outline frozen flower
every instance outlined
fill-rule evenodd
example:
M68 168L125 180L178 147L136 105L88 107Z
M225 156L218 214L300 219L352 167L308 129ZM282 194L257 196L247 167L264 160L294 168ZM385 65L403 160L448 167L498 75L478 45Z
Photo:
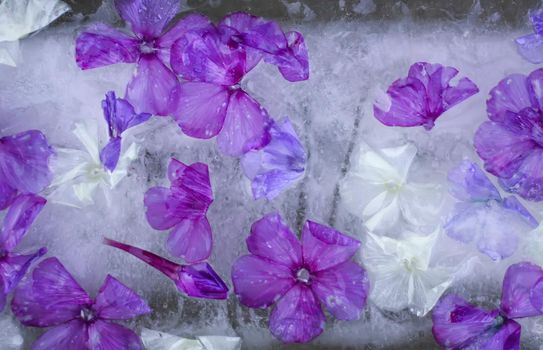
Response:
M190 15L172 25L169 24L179 11L180 2L176 0L115 0L115 5L121 17L130 24L134 35L129 35L101 23L95 24L79 35L76 41L76 61L80 68L85 69L95 68L116 63L137 63L137 68L132 79L128 84L126 90L126 97L134 106L138 113L145 112L160 115L169 115L172 107L172 97L179 84L177 77L169 68L171 45L188 30L207 25L208 20L198 15Z
M490 120L483 123L476 132L474 142L477 153L484 160L487 171L500 178L500 184L506 191L515 193L528 200L539 201L543 200L543 137L543 111L541 107L543 90L543 69L537 69L528 76L520 74L513 74L500 81L497 86L492 89L487 104L487 112Z
M242 304L254 308L265 308L275 305L270 317L269 327L272 334L284 342L308 342L323 332L326 319L321 306L322 303L332 315L341 320L357 320L365 306L369 283L365 270L351 259L360 246L360 242L331 228L309 221L304 224L301 243L285 224L279 214L272 213L255 222L251 228L251 234L246 241L250 255L241 256L232 267L232 278L235 292Z
M16 66L20 57L18 40L23 38L32 33L45 27L63 14L71 9L65 2L58 0L5 0L0 3L0 64L12 66Z
M0 231L0 312L4 309L7 295L14 289L30 267L33 261L44 255L47 251L46 248L42 248L35 252L30 254L21 254L14 251L18 244L25 236L30 226L42 209L46 202L44 198L31 194L24 194L17 197L10 206L4 218L3 224Z
M119 320L128 320L140 315L149 314L151 310L145 301L129 288L111 276L107 276L96 297L92 299L74 279L57 258L48 258L40 263L32 272L17 288L12 303L12 310L15 316L23 325L31 327L48 328L50 329L37 339L31 348L35 350L67 349L111 350L116 349L144 349L140 338L131 330L112 321Z
M453 214L444 227L448 235L452 238L465 243L475 242L479 250L494 260L500 260L510 256L517 250L519 236L532 231L538 224L536 220L520 202L513 196L502 198L498 190L490 181L479 167L475 164L466 160L450 171L448 177L451 188L451 194L460 201L455 206Z
M19 324L9 315L5 314L0 316L0 348L3 350L19 350L23 349L24 339L23 340L22 330Z
M39 193L47 187L52 179L53 175L49 167L49 161L54 152L48 143L46 137L39 130L30 130L13 135L0 138L0 210L7 208L20 193Z
M467 302L462 298L453 294L443 297L438 303L434 309L432 317L434 338L443 349L453 350L460 349L489 349L520 350L521 325L513 319L543 315L543 271L539 266L524 262L510 266L506 272L503 283L500 308L493 310L487 310L479 308Z
M451 264L450 260L460 262L459 257L449 256L449 260L445 259L445 255L436 252L436 243L439 236L438 230L427 236L406 231L401 239L393 239L388 237L380 236L368 232L364 250L361 256L372 281L372 287L370 298L379 308L391 311L399 311L407 309L422 317L432 309L440 297L454 280L460 264Z
M378 152L363 144L358 153L358 157L353 160L350 171L342 182L340 189L341 197L348 210L362 218L367 228L372 231L390 230L401 218L413 225L422 226L427 224L436 217L442 202L439 186L432 184L413 183L408 180L408 173L417 152L415 145L409 144L398 147L382 149Z
M272 121L270 132L271 142L259 150L254 150L250 151L243 156L241 163L244 173L252 182L252 189L254 198L257 199L264 197L271 200L296 181L303 176L305 168L306 154L302 145L288 118L285 118L282 122L278 123Z
M399 126L403 127L422 126L428 130L433 128L436 120L445 112L462 101L479 92L478 88L470 79L463 77L453 86L450 81L459 73L456 68L444 66L440 64L432 64L424 62L417 62L411 66L407 77L398 79L388 88L386 100L377 101L374 107L374 116L383 124L389 126Z
M191 350L241 350L241 339L237 337L217 336L199 336L194 339L189 339L180 337L166 333L143 328L142 330L141 337L144 345L147 350L180 350L184 349Z
M172 255L184 258L188 262L194 262L207 259L211 253L212 247L212 230L206 215L208 209L213 201L213 197L207 164L195 163L189 166L172 158L168 168L168 177L171 183L170 188L160 187L153 187L146 192L144 198L147 220L152 227L157 230L163 230L172 229L167 242L168 249Z
M530 20L533 27L534 33L523 36L516 39L517 48L519 53L527 60L535 64L543 63L543 8L538 10L532 11L530 13Z
M163 258L145 250L109 239L105 239L105 244L125 251L150 265L164 274L174 282L179 291L186 294L191 297L210 299L227 299L228 287L208 263L204 262L188 265L180 265Z

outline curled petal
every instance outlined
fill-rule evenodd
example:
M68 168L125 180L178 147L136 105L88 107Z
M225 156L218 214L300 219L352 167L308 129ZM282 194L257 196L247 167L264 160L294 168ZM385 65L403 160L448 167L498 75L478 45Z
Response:
M106 99L102 101L102 107L105 119L108 125L109 129L110 138L120 137L123 132L130 128L138 125L148 120L152 115L148 113L141 113L139 114L134 111L134 107L127 101L121 98L116 98L115 94L112 90L106 93Z
M107 321L98 320L88 326L88 346L90 349L125 350L127 349L132 350L144 350L140 337L131 330L123 326Z
M301 33L294 31L286 33L286 37L288 42L288 48L283 52L278 54L274 59L278 64L278 69L286 80L293 82L301 81L309 79L309 62L308 51L303 37Z
M508 268L504 277L502 290L501 305L500 307L507 317L513 318L517 318L541 315L542 311L532 304L531 296L532 290L538 281L543 278L543 269L536 265L529 263L517 263Z
M104 283L100 289L96 298L93 307L94 310L101 319L116 320L125 320L152 312L150 308L144 300L132 290L108 274Z
M212 247L212 230L206 217L204 216L197 219L186 219L177 224L171 232L169 236L166 244L169 251L172 255L183 258L187 262L192 263L204 260L210 256Z
M159 1L149 0L115 0L115 5L120 16L126 21L130 23L132 30L136 33L143 39L150 40L158 38L170 20L172 20L179 10L179 1L173 0L163 0Z
M39 196L31 194L26 194L17 197L9 208L5 217L0 233L0 250L13 251L22 238L23 238L30 226L41 211L47 200Z
M7 294L12 291L23 277L24 277L34 261L46 254L47 250L46 248L42 248L31 254L24 255L12 253L6 254L0 261L0 280L2 280L3 288L3 292Z
M204 262L196 264L183 266L179 272L179 279L176 284L179 289L192 297L211 299L227 299L228 288L222 279L217 274L209 264Z

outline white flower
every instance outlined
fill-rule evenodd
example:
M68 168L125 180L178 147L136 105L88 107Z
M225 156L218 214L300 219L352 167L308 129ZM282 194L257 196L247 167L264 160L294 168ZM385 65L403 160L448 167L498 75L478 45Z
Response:
M392 148L386 148L376 152L366 145L362 145L356 158L352 162L351 170L341 183L340 191L342 200L348 210L362 218L367 228L372 231L389 230L402 218L412 225L423 226L434 220L438 215L442 200L442 195L438 185L412 183L408 181L408 172L418 150L411 143L403 146Z
M143 328L141 334L141 338L147 350L237 350L241 349L241 340L237 337L215 336L200 336L195 339L188 339L165 333Z

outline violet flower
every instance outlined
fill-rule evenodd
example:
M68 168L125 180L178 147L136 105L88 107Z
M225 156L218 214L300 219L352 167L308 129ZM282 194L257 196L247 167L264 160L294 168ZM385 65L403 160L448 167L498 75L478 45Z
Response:
M479 92L478 87L469 79L464 77L459 80L456 85L451 85L451 80L459 73L456 68L444 66L440 64L432 64L424 62L417 62L411 66L407 77L396 80L387 90L387 100L377 101L374 105L374 115L383 125L404 127L423 126L428 130L433 128L436 120L445 112L462 101Z
M539 266L526 262L510 265L506 272L503 283L500 308L493 310L487 310L476 307L457 295L451 294L442 298L435 307L432 315L433 323L432 331L435 339L442 348L450 350L463 349L487 349L520 350L521 325L513 319L543 315L543 271Z
M132 290L111 276L107 276L96 297L92 299L74 279L57 258L48 258L41 262L28 277L23 280L16 290L12 304L12 310L16 318L25 326L44 328L51 327L48 331L39 337L32 346L32 350L67 349L81 350L86 349L92 350L144 349L140 339L132 330L111 321L118 320L126 320L152 312L147 303Z
M543 200L543 173L541 169L543 162L543 110L541 106L542 97L541 85L543 81L543 69L534 70L529 76L518 74L513 74L500 81L490 92L490 97L487 101L487 112L490 120L483 123L476 132L474 142L477 153L484 160L487 171L500 178L500 184L506 191L515 193L528 200L539 201Z
M145 250L109 239L104 239L105 244L125 251L150 265L164 274L174 282L179 291L191 297L210 299L227 299L228 287L208 263L204 262L188 265L180 265Z
M145 193L144 202L146 209L146 216L149 223L155 230L165 230L173 228L169 236L166 244L169 251L172 255L182 258L191 263L207 259L211 253L212 247L212 230L206 215L208 208L213 201L213 197L207 164L195 163L189 166L177 160L172 158L168 168L168 177L171 183L169 188L155 186Z
M530 20L533 27L534 33L523 36L516 39L517 48L520 55L530 62L536 64L543 63L543 8L538 10L532 11L530 13Z
M170 59L170 49L172 44L188 30L207 25L207 19L197 15L187 16L165 32L171 21L179 11L179 0L115 0L116 9L122 18L129 23L135 35L129 35L101 23L94 24L86 31L80 34L76 41L76 61L80 68L85 69L95 68L117 63L137 63L137 68L132 79L128 84L126 90L126 97L135 107L138 113L145 112L160 115L169 115L172 105L173 94L177 88L179 83L174 73L168 68Z
M15 253L14 251L19 242L24 238L30 226L42 209L46 202L44 198L31 194L24 194L17 197L10 206L4 219L0 232L0 312L4 309L7 295L14 289L30 267L33 261L44 255L47 251L47 248L42 248L31 254L23 254Z
M55 153L48 143L44 134L37 130L29 130L13 135L0 138L0 210L7 208L15 199L19 193L39 193L48 186L52 179L52 173L49 168L49 159Z
M252 190L254 199L265 197L269 200L273 199L285 189L290 186L304 174L306 159L306 153L297 135L288 118L286 118L279 123L272 121L270 132L271 141L260 150L254 150L250 151L243 156L241 163L244 173L252 182Z
M454 239L466 243L475 241L478 249L495 261L510 257L517 249L520 234L529 232L538 226L538 222L518 200L513 196L502 198L498 190L490 181L479 167L475 164L466 160L450 171L448 177L451 188L451 194L460 201L455 206L453 214L444 227L447 234Z
M242 304L254 308L265 308L275 304L270 319L270 332L284 342L308 342L322 333L326 320L320 304L324 304L328 311L337 318L343 320L353 320L358 319L365 305L369 289L369 283L366 271L356 263L350 260L359 248L360 242L331 228L309 221L304 224L301 243L286 225L279 214L273 212L252 224L251 234L247 240L247 246L251 254L239 258L232 267L232 277L235 292Z

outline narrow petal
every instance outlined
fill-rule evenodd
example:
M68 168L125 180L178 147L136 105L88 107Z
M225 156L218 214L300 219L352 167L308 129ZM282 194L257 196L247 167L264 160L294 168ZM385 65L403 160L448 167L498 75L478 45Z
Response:
M166 26L174 17L179 11L180 6L179 1L173 0L163 0L159 1L153 0L115 0L115 5L120 16L126 21L130 23L132 30L145 40L150 40L158 38Z
M543 269L535 264L527 263L518 263L510 266L507 270L504 277L502 290L501 305L500 307L507 317L514 318L518 318L542 315L542 311L532 304L530 296L532 289L543 276Z
M272 334L283 342L292 343L305 343L310 341L319 335L323 332L326 319L316 298L310 288L302 284L297 284L288 291L277 303L271 314L269 327Z
M123 326L107 321L98 320L88 326L88 348L95 350L144 350L140 337L131 330Z
M128 84L126 90L126 99L134 106L136 113L147 113L164 116L168 116L173 110L175 100L174 96L179 85L179 81L173 72L168 69L154 54L145 54L139 59L137 68L132 79Z
M52 328L38 338L32 346L32 350L70 349L77 350L84 350L88 349L87 343L88 345L89 336L87 330L87 326L82 320L73 320L71 321Z
M179 273L179 279L176 284L178 288L189 296L193 297L211 299L227 299L228 288L224 282L208 263L203 262L195 264L183 266Z
M12 253L4 255L2 259L0 259L0 279L3 280L3 291L7 293L11 292L17 285L23 277L24 277L34 261L35 261L47 253L47 248L42 248L33 253L24 255Z
M284 53L280 53L275 59L278 63L278 69L285 79L292 82L303 81L309 79L309 62L308 51L302 34L295 31L286 33L286 37L288 42L288 48Z
M304 264L308 266L313 273L330 268L345 262L353 256L360 246L359 241L331 228L308 220L304 226L302 235L303 253Z
M269 127L270 119L266 110L255 100L243 91L239 90L231 94L223 127L217 138L218 145L222 152L228 155L235 156L240 156L253 149L259 149L268 144L270 140Z
M126 320L149 313L152 311L145 301L131 289L126 286L113 277L108 275L104 283L100 289L93 305L93 310L96 311L98 317L102 319L115 320Z
M465 160L456 167L449 171L448 178L450 186L450 193L457 199L463 201L474 201L501 200L501 197L497 188L493 185L485 174L478 165L468 160Z
M92 302L88 295L79 285L59 261L55 258L48 258L40 263L33 271L31 275L20 283L16 290L12 303L12 310L14 314L20 322L27 326L40 327L47 327L64 323L79 316L82 307L92 304Z
M97 23L78 35L75 46L75 56L78 66L82 69L88 69L101 67L117 63L135 63L140 56L139 43L136 39L106 25L101 23Z
M204 216L198 219L186 219L177 224L171 232L168 238L166 245L170 254L182 258L189 263L192 263L204 260L210 256L213 242L212 237L212 230L206 217Z
M347 260L347 262L325 270L317 272L312 280L311 288L322 303L326 306L330 313L338 319L345 320L354 320L359 319L365 305L369 290L370 285L366 271L356 263Z
M234 286L234 291L243 305L254 308L264 308L273 304L291 288L295 285L295 280L292 271L287 267L259 257L251 255L246 255L238 259L234 264L232 268L232 279Z
M100 160L103 165L107 170L111 172L115 170L120 157L121 145L121 137L111 138L108 143L100 152Z
M206 139L216 136L223 127L230 95L227 89L222 86L213 84L196 82L192 83L181 83L176 108L173 115L184 133L192 137Z
M294 271L302 264L302 249L300 243L297 238L278 213L272 213L265 216L252 224L250 236L247 239L247 246L249 251L255 255L287 267Z
M116 98L115 91L110 91L106 93L106 98L102 102L102 107L105 120L108 123L110 138L115 138L120 137L123 132L130 128L138 125L148 120L152 115L148 113L136 113L133 106L126 100L121 98Z
M17 245L25 235L27 231L43 208L46 203L45 199L39 196L31 194L19 195L10 206L4 219L0 234L0 250L13 251Z

